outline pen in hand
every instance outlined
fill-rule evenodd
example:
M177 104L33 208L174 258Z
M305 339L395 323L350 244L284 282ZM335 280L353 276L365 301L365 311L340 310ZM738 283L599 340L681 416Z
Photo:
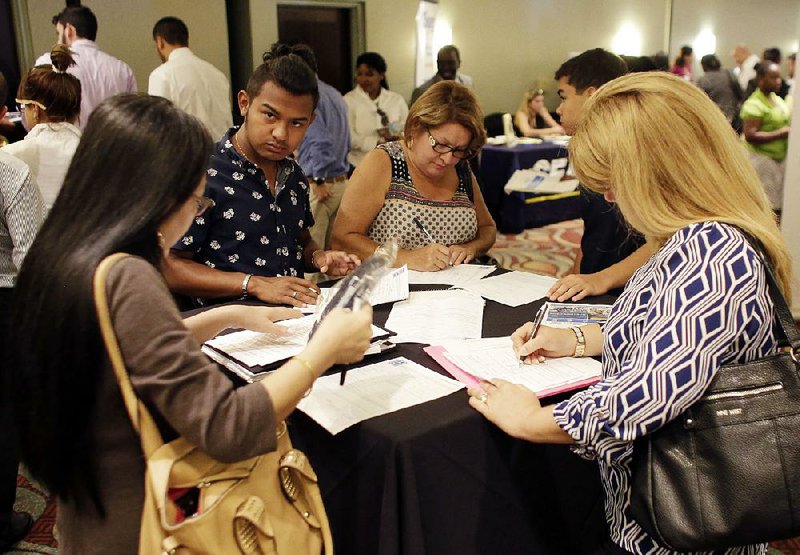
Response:
M526 341L526 343L531 340L535 337L542 322L547 309L548 303L544 302L540 307L534 319L532 331L531 331L530 335ZM524 363L526 356L520 356L520 364Z
M415 224L430 242L431 244L436 242L431 235L422 222L417 216L413 217L413 221Z

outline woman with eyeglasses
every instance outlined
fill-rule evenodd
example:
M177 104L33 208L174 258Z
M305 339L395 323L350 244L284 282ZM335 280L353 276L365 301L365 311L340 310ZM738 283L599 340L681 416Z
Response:
M38 186L47 209L51 208L61 188L68 167L80 140L81 130L74 124L79 117L81 98L81 83L75 76L67 73L67 69L76 64L67 46L56 44L51 51L51 64L38 66L31 69L21 82L16 99L24 127L29 131L25 139L4 147L4 151L24 161L30 168L32 181Z
M525 137L542 137L550 135L561 135L566 134L564 130L553 118L547 110L544 103L544 91L541 89L530 89L524 93L523 97L515 117L515 124Z
M203 196L213 143L203 124L162 97L126 93L107 99L92 112L66 177L64 188L21 267L10 332L12 349L7 383L0 390L14 404L24 464L59 500L60 553L137 553L143 504L145 464L138 436L130 421L100 333L93 297L93 276L99 263L110 254L121 252L130 255L113 265L105 284L112 322L135 393L149 408L166 442L180 435L219 461L231 463L276 449L276 429L318 377L333 364L360 361L371 337L371 310L331 312L301 354L289 360L262 381L236 388L222 370L199 350L202 343L227 327L282 334L283 329L272 322L301 315L291 309L227 304L182 320L160 271L170 248L211 203Z
M347 159L353 166L357 166L368 152L380 144L399 139L408 113L408 107L403 97L397 93L389 90L386 78L387 65L383 57L375 52L366 52L357 57L356 64L356 87L343 96L348 108L348 115L351 137L351 149Z
M346 250L366 259L380 244L394 237L401 247L395 265L421 271L436 271L472 260L485 254L495 241L496 226L488 211L468 161L477 154L486 141L482 112L475 96L468 88L454 81L442 81L429 88L412 106L407 117L402 139L381 145L366 156L353 174L342 200L332 236L333 248Z

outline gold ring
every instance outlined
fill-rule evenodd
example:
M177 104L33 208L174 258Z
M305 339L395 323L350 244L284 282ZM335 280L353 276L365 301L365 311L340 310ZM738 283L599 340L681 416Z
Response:
M478 398L479 401L484 404L487 404L488 396L489 395L485 392L481 392Z

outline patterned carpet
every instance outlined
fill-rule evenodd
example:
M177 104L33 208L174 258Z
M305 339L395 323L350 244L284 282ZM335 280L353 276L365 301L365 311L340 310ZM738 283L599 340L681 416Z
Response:
M17 544L14 549L7 553L16 554L32 554L30 553L53 555L58 553L57 544L52 532L56 514L56 505L43 487L28 476L24 467L20 467L21 471L17 480L17 495L15 509L28 512L35 518L34 526L25 539Z
M529 229L517 235L498 234L495 245L489 252L500 264L503 268L530 272L558 277L566 275L571 268L581 239L583 229L582 220L568 220L539 228Z
M495 245L489 252L500 264L503 268L532 272L559 277L566 275L571 268L583 231L581 220L570 220L534 229L529 229L518 235L507 235L499 234ZM32 530L25 539L16 546L12 554L27 554L31 553L53 555L58 553L57 544L52 534L56 511L55 505L42 487L29 478L23 469L18 477L17 510L29 511L36 520ZM772 542L768 555L800 555L800 539Z

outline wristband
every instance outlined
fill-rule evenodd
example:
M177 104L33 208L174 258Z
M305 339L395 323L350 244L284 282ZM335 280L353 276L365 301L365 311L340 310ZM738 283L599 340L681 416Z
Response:
M576 344L575 351L573 355L575 357L583 357L585 353L586 342L584 333L580 327L572 327L570 328L576 336Z
M242 292L242 296L246 298L248 295L248 287L250 280L253 276L253 274L247 274L244 278L241 285Z

